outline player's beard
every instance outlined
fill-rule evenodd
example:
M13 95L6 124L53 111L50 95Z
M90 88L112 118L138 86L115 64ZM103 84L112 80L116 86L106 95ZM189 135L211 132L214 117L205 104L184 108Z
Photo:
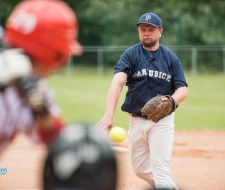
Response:
M143 46L146 47L151 48L149 47L153 47L157 44L158 40L150 40L152 41L147 40L143 40L141 41Z

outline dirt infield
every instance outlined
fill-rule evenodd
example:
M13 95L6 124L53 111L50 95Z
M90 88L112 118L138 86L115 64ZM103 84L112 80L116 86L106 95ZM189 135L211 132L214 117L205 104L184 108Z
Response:
M176 131L175 134L174 148L171 168L174 181L181 190L225 190L225 132L203 131ZM42 163L45 158L46 150L43 146L34 146L25 135L18 135L14 142L10 145L6 152L0 156L0 168L7 168L7 173L4 175L0 175L0 189L42 189L42 183L41 179L42 169ZM129 153L127 149L127 139L118 146L113 145L113 148L116 152L118 160L119 171L118 178L118 190L143 190L149 188L148 184L144 181L135 176L131 168L129 157Z

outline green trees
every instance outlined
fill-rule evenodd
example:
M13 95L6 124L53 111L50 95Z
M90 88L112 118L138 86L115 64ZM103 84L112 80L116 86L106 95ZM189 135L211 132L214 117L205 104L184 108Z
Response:
M93 0L91 1L85 0L86 6L83 5L81 9L79 4L74 8L80 20L80 39L84 45L130 45L138 42L137 30L135 25L141 15L147 12L154 12L160 16L163 22L164 34L161 40L162 43L169 45L221 45L225 44L224 32L225 30L224 24L225 12L223 8L225 5L224 1L214 1L206 3L202 0L196 1L185 1L179 2L160 0L122 0L124 1L117 0L113 1L109 0Z
M224 20L225 16L225 1L201 0L185 0L181 1L177 0L115 0L63 0L67 3L74 9L79 20L80 32L79 39L83 45L88 46L102 45L106 46L121 45L130 45L138 42L137 30L135 25L141 15L147 12L153 12L157 14L162 18L164 33L161 42L168 45L221 45L225 44L225 40L224 36L225 28ZM0 22L3 26L12 9L21 0L0 0Z
M212 0L129 0L63 0L69 4L76 13L79 20L79 40L83 46L129 46L139 42L137 31L136 24L140 16L147 12L153 12L159 15L162 20L164 31L160 42L165 45L169 46L180 45L187 45L191 46L208 45L225 46L225 24L224 20L225 16L225 1L221 0L216 1ZM4 25L5 21L12 9L21 0L0 0L0 24ZM202 53L198 53L198 62L205 63L212 65L217 62L221 62L222 58L224 52L220 51L215 54ZM104 53L104 61L107 65L116 61L121 52L117 52L117 54L112 54ZM188 65L190 62L190 52L185 52L183 64ZM97 59L96 51L88 58L90 62ZM183 52L177 52L182 57ZM223 63L225 68L225 59Z

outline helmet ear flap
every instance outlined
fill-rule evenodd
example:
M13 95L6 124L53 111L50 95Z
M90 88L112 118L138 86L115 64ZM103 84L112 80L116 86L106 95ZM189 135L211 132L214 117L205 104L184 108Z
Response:
M61 67L62 64L65 65L67 64L69 59L69 55L63 55L63 54L59 52L55 54L56 58L55 56L55 60L57 60L57 62L56 64L55 62L55 67L52 69L57 69ZM61 64L59 64L57 65L58 62L59 63Z

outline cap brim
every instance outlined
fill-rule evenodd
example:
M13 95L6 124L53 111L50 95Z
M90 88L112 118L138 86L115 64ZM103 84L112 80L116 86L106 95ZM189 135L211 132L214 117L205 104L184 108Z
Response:
M83 47L78 41L74 41L74 42L71 48L71 54L75 56L79 56L83 54Z
M136 26L139 26L141 24L146 24L154 26L158 28L162 28L154 24L147 22L139 22L141 23L137 23Z

